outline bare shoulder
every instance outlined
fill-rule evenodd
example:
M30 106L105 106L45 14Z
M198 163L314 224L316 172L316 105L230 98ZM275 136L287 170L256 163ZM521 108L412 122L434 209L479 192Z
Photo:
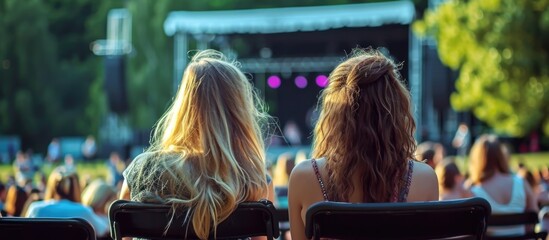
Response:
M414 170L414 175L415 177L417 173L418 176L431 176L431 175L436 177L436 175L432 167L425 163L420 161L414 161L414 167L413 172Z
M410 201L429 201L438 200L438 180L434 170L428 165L426 163L415 161L413 170L412 181L409 198Z
M438 187L438 182L435 171L428 164L421 162L415 161L414 164L413 173L413 177L414 181L418 181L422 183L422 185L428 184L429 186L434 185Z
M311 160L305 160L300 163L293 168L290 175L290 183L292 180L302 182L304 179L315 178L315 176L312 165Z

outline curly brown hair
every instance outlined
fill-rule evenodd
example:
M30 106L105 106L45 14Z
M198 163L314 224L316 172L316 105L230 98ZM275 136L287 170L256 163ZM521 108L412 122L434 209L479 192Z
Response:
M313 158L326 158L328 174L327 189L330 200L347 202L355 187L362 187L365 202L390 202L395 194L395 190L400 188L403 183L401 179L406 170L408 160L413 159L416 146L413 135L415 131L415 124L411 110L410 94L402 82L399 72L399 66L379 51L371 49L355 49L347 60L338 65L329 76L329 84L321 94L319 101L321 112L314 134L313 151ZM359 174L364 184L360 186L353 186L351 176Z

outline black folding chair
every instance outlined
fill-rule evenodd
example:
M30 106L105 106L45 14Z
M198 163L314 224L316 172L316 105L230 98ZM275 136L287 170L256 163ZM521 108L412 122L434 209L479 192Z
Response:
M281 240L285 240L284 235L290 230L289 223L289 213L287 208L277 208L276 211L279 223L279 226L281 234Z
M425 202L397 203L357 203L321 202L311 205L307 211L305 231L307 237L315 239L324 238L353 239L474 239L482 239L487 225L486 220L491 211L490 205L484 198L469 198L457 200Z
M76 240L95 240L96 238L93 227L86 220L79 218L31 218L9 217L2 217L0 220L0 239L29 240L41 239Z
M116 240L120 240L123 237L132 237L154 239L198 239L194 232L190 219L185 219L186 215L186 210L179 211L173 216L170 205L162 204L145 203L122 200L118 200L111 204L109 211L109 218L111 230L111 237ZM247 202L239 204L236 210L225 220L218 225L215 235L216 239L230 239L243 238L257 236L266 236L270 239L278 238L279 232L278 221L276 215L276 211L272 203L266 200L255 202ZM214 239L214 233L212 232L209 238Z
M500 236L490 236L488 235L484 238L488 240L520 239L534 239L539 240L546 239L548 233L546 231L542 231L536 232L534 229L535 225L539 222L538 213L536 212L523 212L525 213L507 214L494 214L489 216L488 221L488 227L519 226L523 226L530 225L533 231L527 232L525 230L524 234L520 234Z

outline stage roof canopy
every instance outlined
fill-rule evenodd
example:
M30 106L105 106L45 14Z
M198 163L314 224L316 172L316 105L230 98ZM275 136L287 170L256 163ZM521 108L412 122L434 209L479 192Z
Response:
M261 34L306 31L318 31L348 27L374 27L386 24L409 24L413 21L415 13L413 2L408 1L394 1L390 2L368 3L357 4L302 7L274 8L239 10L211 11L179 11L171 12L164 23L164 30L167 35L172 36L178 32L193 34Z

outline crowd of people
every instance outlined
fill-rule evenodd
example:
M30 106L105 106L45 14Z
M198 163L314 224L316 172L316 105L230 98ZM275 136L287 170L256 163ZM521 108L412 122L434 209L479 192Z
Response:
M109 239L108 208L112 202L118 198L122 183L122 173L126 167L126 163L120 156L118 152L112 152L109 158L105 163L106 176L93 179L86 173L79 174L78 167L78 161L70 154L62 154L58 139L53 139L48 148L48 153L44 159L33 157L32 151L17 152L13 165L14 176L9 176L7 182L0 182L0 210L3 217L80 217L90 222L100 239ZM96 159L96 147L91 136L82 145L82 156L87 160L101 164L100 159Z
M444 145L434 142L424 142L418 145L414 138L415 126L409 92L405 86L399 73L399 65L379 51L368 49L357 49L330 74L328 86L323 90L318 102L319 116L314 130L311 151L281 154L273 167L267 168L265 140L269 134L266 127L272 123L252 85L236 64L215 50L200 51L193 56L185 71L178 91L171 105L155 126L150 146L127 166L117 153L111 154L108 164L112 176L109 183L104 179L83 182L70 158L53 170L48 179L44 176L42 186L29 184L29 179L33 179L32 166L24 153L18 154L14 165L18 175L4 192L4 216L39 217L80 217L90 221L98 236L108 236L107 209L111 202L118 198L144 202L159 202L193 209L189 218L196 234L203 239L242 202L269 199L278 207L289 209L290 233L284 238L305 239L305 212L310 205L319 201L362 202L407 202L447 200L476 196L485 198L491 203L493 213L515 213L529 210L538 211L538 206L549 203L548 185L549 171L538 178L524 167L514 172L509 165L510 151L493 135L483 135L477 138L470 150L467 162L467 171L460 170L458 160L451 156L445 156ZM488 234L499 235L525 231L523 227L500 229L489 228ZM462 137L466 134L464 130L454 144L460 147L459 155L466 154L469 143ZM58 161L61 157L54 142L48 150L50 162ZM88 146L85 151L93 152L95 148Z

